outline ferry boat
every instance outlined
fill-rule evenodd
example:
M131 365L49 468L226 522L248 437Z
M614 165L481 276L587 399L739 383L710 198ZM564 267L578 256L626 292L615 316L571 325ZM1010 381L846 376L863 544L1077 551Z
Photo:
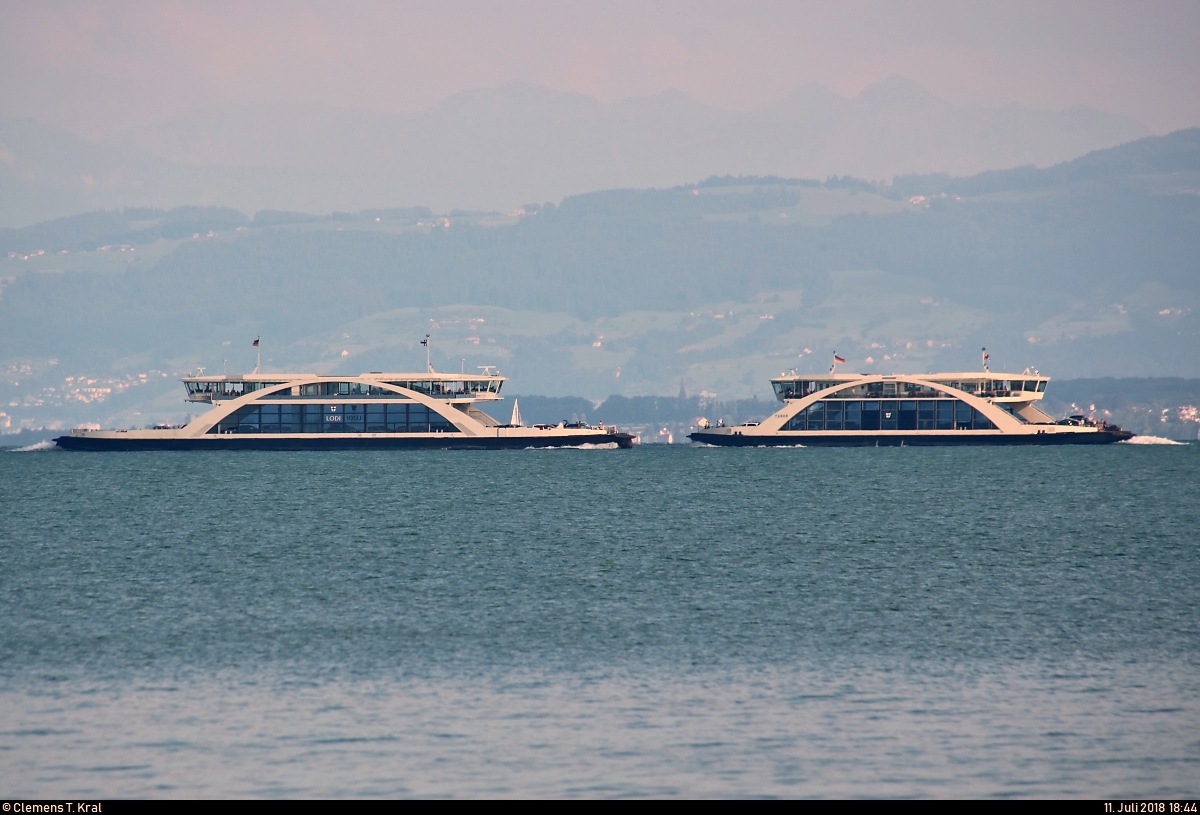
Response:
M184 426L134 430L76 429L54 440L59 447L78 450L299 450L376 448L475 449L505 449L603 445L631 448L635 437L612 426L593 426L580 422L523 427L515 402L512 419L504 425L481 410L476 404L499 400L505 377L486 369L479 375L439 373L431 370L426 373L365 373L357 376L304 374L261 374L184 377L188 402L210 404L214 408Z
M694 442L722 446L880 446L988 444L1105 444L1129 439L1134 435L1115 425L1094 421L1080 415L1057 421L1039 408L1050 377L1027 371L1023 373L943 373L923 375L838 374L781 376L771 379L775 394L783 407L764 420L736 426L702 426L688 436Z

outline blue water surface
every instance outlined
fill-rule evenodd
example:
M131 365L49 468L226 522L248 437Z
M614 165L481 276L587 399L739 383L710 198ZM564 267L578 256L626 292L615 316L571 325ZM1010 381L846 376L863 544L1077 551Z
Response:
M682 447L494 452L158 453L0 452L0 786L8 795L36 797L435 796L1195 797L1200 786L1200 446L1119 444L1100 448L703 449Z

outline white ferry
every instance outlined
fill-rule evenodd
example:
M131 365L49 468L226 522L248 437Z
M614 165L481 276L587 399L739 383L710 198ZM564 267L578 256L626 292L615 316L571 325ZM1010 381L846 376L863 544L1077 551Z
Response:
M213 405L213 409L183 426L136 430L102 430L76 429L54 440L59 447L80 450L298 450L375 448L482 449L608 445L631 448L635 437L612 426L593 426L580 422L523 427L515 402L512 419L504 425L479 409L477 403L499 400L505 377L486 369L479 375L439 373L367 373L356 376L305 374L258 374L185 377L187 401Z
M1134 435L1117 426L1075 415L1058 422L1038 407L1050 378L1027 371L1021 374L984 372L980 373L943 373L923 375L831 374L820 377L800 375L782 376L771 380L777 399L785 405L765 420L737 426L702 426L688 436L695 442L724 446L884 446L982 444L1105 444L1129 439Z

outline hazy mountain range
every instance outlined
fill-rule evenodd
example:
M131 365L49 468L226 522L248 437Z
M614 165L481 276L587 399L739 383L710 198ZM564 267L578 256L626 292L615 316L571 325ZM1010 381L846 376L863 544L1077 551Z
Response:
M0 233L0 422L15 427L77 421L125 424L184 416L176 377L199 368L237 372L253 368L252 340L261 334L264 370L347 372L423 369L422 336L432 334L434 364L443 370L498 364L517 393L576 395L598 402L615 393L630 396L707 392L724 401L768 395L767 377L792 369L819 374L837 351L854 371L977 370L981 346L989 348L995 370L1034 367L1057 378L1123 376L1200 377L1200 128L1140 140L1043 169L1021 168L969 176L912 175L884 185L848 178L819 180L721 176L665 189L601 191L514 213L385 209L326 214L195 207L94 212Z
M525 202L557 201L567 196L600 189L673 186L716 174L823 178L837 174L877 180L910 173L966 174L1028 164L1044 166L1147 135L1149 130L1131 118L1081 107L1052 112L1013 105L997 108L950 104L905 78L895 77L870 86L851 100L811 84L772 104L742 113L712 108L676 92L606 104L588 97L517 83L458 94L421 112L394 115L315 103L221 106L172 117L104 142L91 142L28 120L0 119L0 226L18 226L89 210L142 206L165 208L193 204L222 205L249 212L265 208L321 212L424 205L443 210L452 208L512 210Z

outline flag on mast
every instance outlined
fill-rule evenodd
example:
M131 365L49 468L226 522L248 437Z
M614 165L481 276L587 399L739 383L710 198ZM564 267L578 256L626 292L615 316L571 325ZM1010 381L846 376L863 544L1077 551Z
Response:
M983 368L985 372L988 371L988 362L990 359L990 354L988 354L985 347L983 347L981 352Z
M256 338L252 343L252 347L260 347L260 337L256 337Z
M846 360L835 353L834 352L833 358L833 362L830 369L830 373L833 373L836 368L837 364L844 364Z

